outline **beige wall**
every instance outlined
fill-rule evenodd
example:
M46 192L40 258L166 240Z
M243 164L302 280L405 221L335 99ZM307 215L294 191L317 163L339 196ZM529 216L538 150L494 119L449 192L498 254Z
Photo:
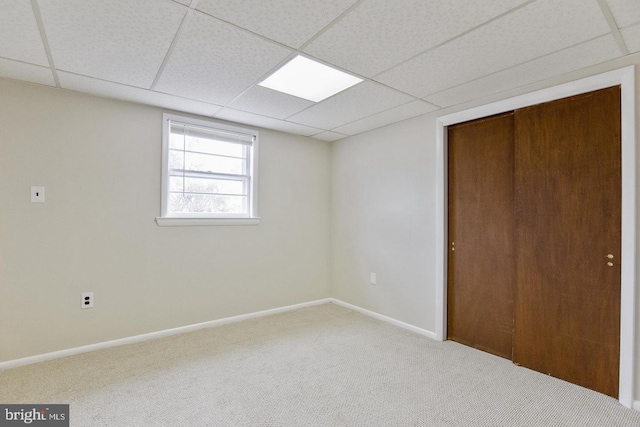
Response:
M161 109L0 79L0 362L43 353L328 297L330 262L329 253L330 143L260 129L259 194L260 224L256 226L158 227L154 221L160 208ZM46 186L46 204L30 203L30 185ZM95 309L80 310L81 291L95 292Z
M159 228L153 221L160 207L160 109L0 79L0 362L8 360L332 296L430 331L435 331L436 181L435 117L640 62L639 54L558 78L375 130L331 144L261 129L259 206L262 220L259 226ZM29 203L30 185L46 185L46 204ZM91 310L79 310L81 291L95 291L96 307ZM378 285L369 285L369 272L377 273ZM636 400L640 400L640 375L636 375ZM636 366L640 371L640 345L636 346ZM636 73L638 96L640 100L640 72ZM640 344L640 323L636 330Z
M435 235L436 168L435 122L417 118L337 142L333 145L332 246L333 271L332 284L332 296L339 299L431 331L435 330ZM369 285L371 272L377 274L377 285Z
M436 277L435 264L436 248L439 243L436 239L436 117L629 65L640 64L640 54L631 56L527 87L479 100L460 106L402 122L337 142L333 146L332 219L333 236L332 245L332 295L337 298L434 332L436 328ZM636 371L640 370L640 318L636 320ZM640 71L636 70L636 101L640 100ZM640 373L636 372L636 400L640 400ZM377 272L377 285L369 285L369 272ZM636 107L638 129L640 133L640 108ZM640 301L640 289L637 293Z

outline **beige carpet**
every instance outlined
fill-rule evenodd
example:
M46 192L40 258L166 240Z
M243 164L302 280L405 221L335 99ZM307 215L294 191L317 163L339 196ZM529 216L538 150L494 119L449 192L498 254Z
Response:
M0 372L0 403L70 403L71 426L581 426L640 426L640 413L623 407L616 400L580 387L513 365L509 361L451 342L440 343L332 304L327 304L296 311L142 343L104 350Z

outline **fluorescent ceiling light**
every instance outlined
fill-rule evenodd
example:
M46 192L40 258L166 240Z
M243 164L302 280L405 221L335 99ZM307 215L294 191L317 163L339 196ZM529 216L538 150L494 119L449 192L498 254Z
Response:
M361 79L338 70L301 56L297 56L283 66L273 74L258 85L312 101L318 102L346 89L362 81Z

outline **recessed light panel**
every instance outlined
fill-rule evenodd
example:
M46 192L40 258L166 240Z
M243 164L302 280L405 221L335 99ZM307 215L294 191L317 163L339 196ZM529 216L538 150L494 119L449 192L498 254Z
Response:
M356 77L312 60L298 55L258 85L315 102L321 101L362 81L362 79Z

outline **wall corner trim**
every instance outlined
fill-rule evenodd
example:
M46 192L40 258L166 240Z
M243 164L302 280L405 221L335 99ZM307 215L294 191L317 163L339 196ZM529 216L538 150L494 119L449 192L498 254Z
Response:
M398 327L409 330L434 340L437 340L435 332L429 331L384 315L378 313L334 298L329 298L330 302L335 304L361 313L368 316L385 322Z
M0 362L0 371L70 356L144 341L151 340L194 331L202 329L216 327L236 322L268 316L332 302L332 298L326 298L313 301L307 302L271 309L204 322L170 329L117 339L93 344L51 352L23 358Z

